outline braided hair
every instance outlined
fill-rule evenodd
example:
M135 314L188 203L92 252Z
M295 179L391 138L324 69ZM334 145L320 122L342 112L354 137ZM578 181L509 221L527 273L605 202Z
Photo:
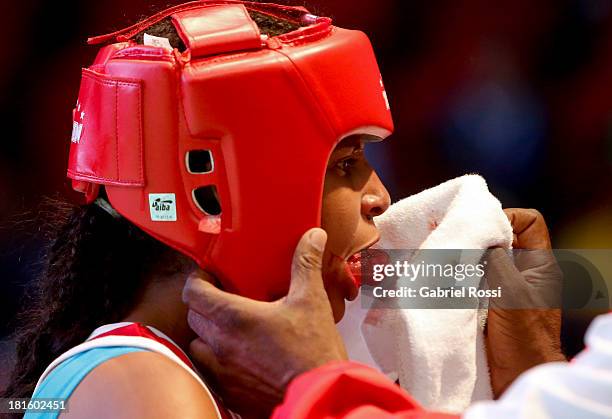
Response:
M124 218L115 218L97 205L78 206L54 199L47 199L40 214L53 214L53 220L47 219L45 234L49 240L46 246L42 271L26 296L23 312L19 315L22 325L16 331L16 364L4 397L30 397L38 379L48 364L68 349L84 341L95 328L103 324L116 322L124 318L137 303L152 273L163 276L186 271L191 262L184 256L148 235Z

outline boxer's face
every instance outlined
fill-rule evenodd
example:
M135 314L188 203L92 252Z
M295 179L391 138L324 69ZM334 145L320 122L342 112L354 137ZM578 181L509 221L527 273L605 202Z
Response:
M370 246L379 239L379 233L373 222L373 217L382 214L390 204L389 194L377 175L364 156L364 136L350 136L337 145L329 160L324 185L322 209L322 228L329 234L323 262L323 275L326 289L329 297L336 322L344 315L345 299L354 299L357 294L357 286L348 268L347 260L353 255Z

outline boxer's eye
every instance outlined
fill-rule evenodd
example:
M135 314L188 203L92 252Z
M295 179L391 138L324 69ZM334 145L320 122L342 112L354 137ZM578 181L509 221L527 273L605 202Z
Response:
M352 169L357 165L358 161L358 159L354 157L350 157L345 159L344 159L337 163L336 167L347 174L351 172Z
M352 136L344 140L333 152L328 165L328 169L333 171L336 175L343 177L351 176L359 167L362 162L365 161L364 148L364 143L358 139L360 137Z
M335 166L339 171L343 175L350 175L355 168L365 159L364 153L364 149L361 147L354 149L349 155L341 159L337 162Z

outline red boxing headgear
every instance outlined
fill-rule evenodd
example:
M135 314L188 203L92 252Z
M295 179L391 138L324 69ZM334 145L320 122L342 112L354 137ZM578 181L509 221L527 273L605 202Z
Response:
M340 140L352 134L366 134L384 138L392 132L393 125L380 74L369 40L362 32L333 27L329 18L311 16L304 8L235 1L200 1L174 7L122 31L91 39L89 43L116 42L101 48L93 65L84 70L74 119L68 171L74 189L84 193L89 204L96 198L100 184L104 185L111 205L122 215L154 237L194 259L204 269L217 277L227 290L253 298L271 300L287 293L293 251L301 235L308 229L320 225L323 184L329 155ZM130 38L169 16L187 48L183 53L175 49L137 44ZM247 10L279 17L300 24L300 29L274 37L262 36Z

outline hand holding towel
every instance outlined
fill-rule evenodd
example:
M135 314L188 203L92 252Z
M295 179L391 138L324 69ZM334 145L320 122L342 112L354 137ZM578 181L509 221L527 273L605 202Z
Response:
M492 395L483 336L483 310L469 309L399 309L377 308L376 302L364 303L358 299L347 306L345 317L338 327L345 341L350 357L380 369L392 379L399 379L399 383L425 407L439 411L460 412L473 401L491 399ZM381 239L376 247L383 249L484 249L496 246L510 249L512 242L512 228L499 202L489 191L483 178L476 175L465 175L394 203L383 215L375 218L375 222L381 233ZM475 258L473 250L468 257Z

